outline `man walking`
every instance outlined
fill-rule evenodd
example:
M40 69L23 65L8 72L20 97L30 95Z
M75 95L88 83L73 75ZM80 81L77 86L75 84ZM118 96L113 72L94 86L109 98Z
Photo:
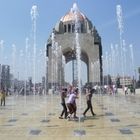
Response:
M62 112L59 118L59 119L63 119L63 114L65 119L67 118L67 108L65 103L65 99L67 95L67 88L63 88L65 89L62 89L61 96L61 104L63 108Z
M83 114L85 118L86 116L86 114L89 109L90 109L91 113L93 116L96 115L93 111L92 103L91 98L92 100L92 94L94 93L94 89L89 90L88 88L86 91L86 95L87 107L84 112Z

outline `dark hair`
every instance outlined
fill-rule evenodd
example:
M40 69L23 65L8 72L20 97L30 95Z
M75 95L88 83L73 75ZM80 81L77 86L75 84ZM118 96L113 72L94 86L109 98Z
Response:
M75 92L78 93L79 89L77 88L76 87Z
M67 88L65 88L61 89L65 92L67 92Z
M91 94L95 93L96 90L93 88L90 90L90 93L93 93Z
M64 91L67 92L67 88L65 88Z

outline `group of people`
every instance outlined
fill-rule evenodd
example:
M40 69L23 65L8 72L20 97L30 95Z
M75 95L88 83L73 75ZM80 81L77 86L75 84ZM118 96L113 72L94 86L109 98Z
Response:
M124 86L123 90L124 90L126 96L128 93L128 89L130 93L135 95L135 87L132 85L128 86L130 87Z
M64 118L70 120L72 117L73 115L73 118L79 118L76 115L77 107L76 103L76 99L79 98L79 92L78 88L76 88L72 86L71 85L69 89L65 88L62 89L61 94L61 104L63 108L62 112L61 113L59 118L62 119ZM86 89L86 95L87 107L83 113L83 116L86 117L86 114L89 109L90 109L93 116L96 114L93 112L92 101L92 94L94 93L93 89ZM68 97L67 101L65 101L65 98Z
M65 88L63 88L60 94L61 100L61 104L63 108L61 113L59 117L61 119L66 118L64 119L69 119L69 120L73 117L74 119L78 118L76 114L77 109L76 100L77 99L79 98L79 92L78 88L71 86L70 85L69 89ZM90 109L92 115L94 116L95 114L93 110L92 103L92 94L95 93L95 90L90 88L87 88L85 94L86 98L87 108L84 110L83 115L85 118L86 116L86 114L89 109ZM0 92L0 98L1 106L5 106L5 101L6 95L5 91L1 89ZM65 101L65 100L67 96L67 101Z

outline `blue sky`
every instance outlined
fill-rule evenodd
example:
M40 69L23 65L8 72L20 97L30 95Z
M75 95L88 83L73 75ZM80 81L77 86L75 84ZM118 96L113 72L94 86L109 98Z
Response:
M139 29L140 21L140 0L105 0L58 0L54 1L50 0L0 0L0 40L4 40L4 55L6 56L5 61L3 57L3 62L10 63L11 48L13 43L16 45L17 50L24 50L25 46L25 39L28 37L30 40L32 29L32 24L30 12L32 6L36 4L38 9L37 26L37 32L36 34L37 38L36 43L38 49L43 49L46 42L53 28L58 20L69 11L75 1L77 3L80 10L91 20L93 24L97 29L102 39L103 52L109 51L111 43L115 44L119 44L119 33L117 20L116 15L116 5L119 4L122 6L123 13L124 29L123 37L126 43L126 48L129 44L133 44L134 50L134 57L135 69L140 65L140 46L139 48L140 41L139 36L140 38L140 27Z

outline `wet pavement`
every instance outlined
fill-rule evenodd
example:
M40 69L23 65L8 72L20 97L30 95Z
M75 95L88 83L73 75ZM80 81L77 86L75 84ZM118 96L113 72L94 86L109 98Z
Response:
M85 118L81 115L86 107L86 102L84 94L81 98L82 100L79 107L79 99L77 99L77 116L81 116L80 119L68 121L67 119L60 119L58 118L62 108L60 103L60 99L59 95L45 95L40 96L36 95L28 96L8 96L6 99L6 106L0 106L0 140L89 140L93 139L100 140L140 140L140 93L138 90L135 96L129 94L125 96L124 93L120 92L115 95L103 95L99 94L93 95L93 99L92 101L94 109L96 116L91 116L90 110L86 115L87 117Z

